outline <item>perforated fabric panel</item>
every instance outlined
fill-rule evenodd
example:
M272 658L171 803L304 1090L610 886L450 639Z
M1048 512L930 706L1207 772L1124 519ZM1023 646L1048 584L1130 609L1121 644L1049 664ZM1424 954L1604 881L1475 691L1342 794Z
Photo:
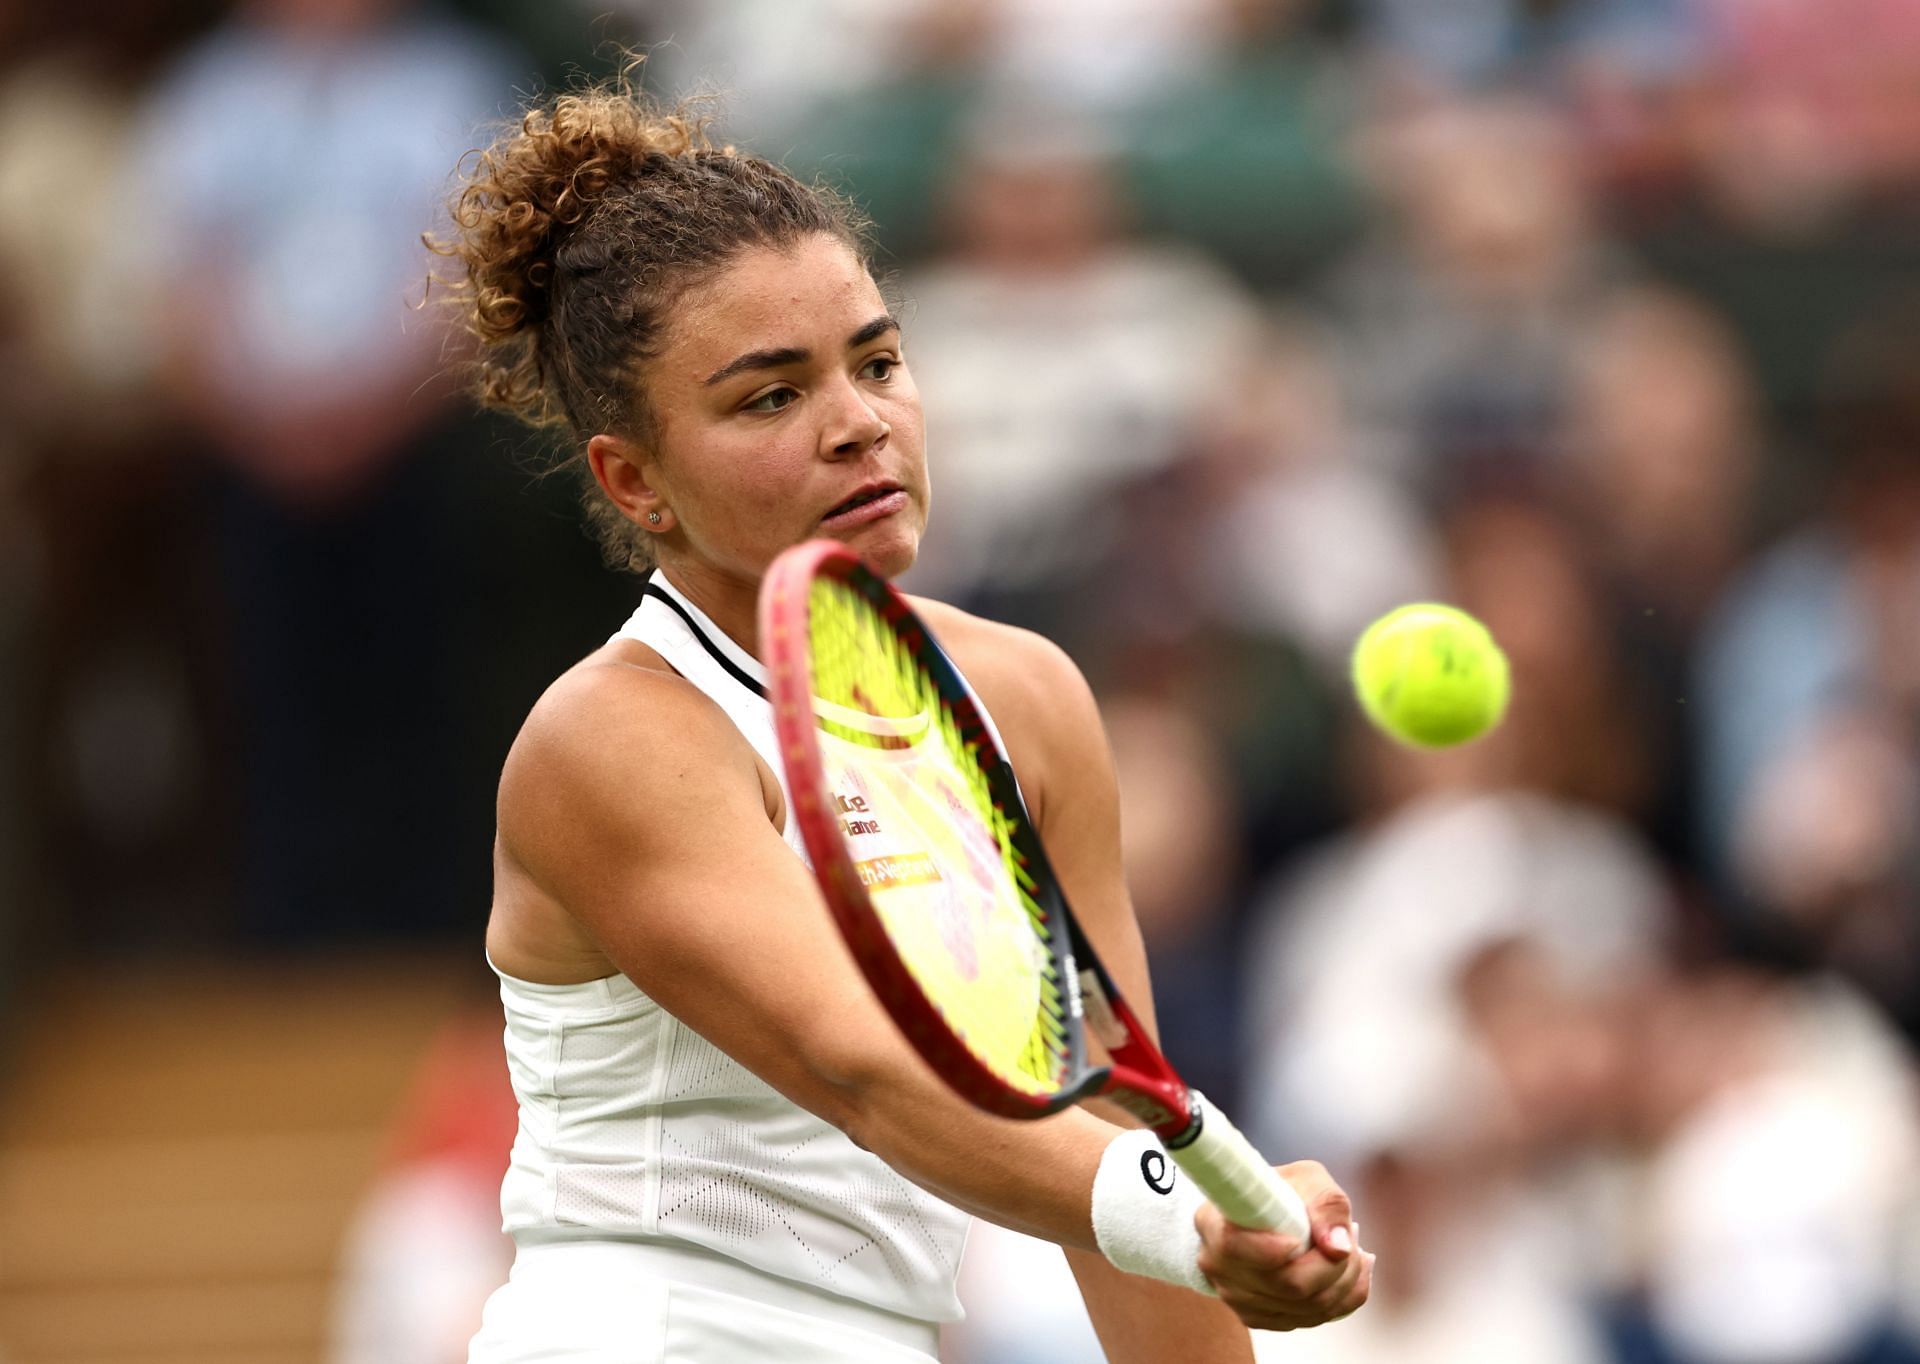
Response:
M782 1275L880 1305L915 1302L911 1315L944 1317L968 1218L920 1189L830 1126L787 1102L723 1054L710 1068L697 1053L717 1050L689 1030L676 1027L675 1051L688 1053L686 1063L670 1068L683 1075L706 1074L709 1086L730 1067L767 1095L767 1102L749 1117L736 1118L708 1102L676 1113L676 1120L662 1126L658 1230L710 1247Z

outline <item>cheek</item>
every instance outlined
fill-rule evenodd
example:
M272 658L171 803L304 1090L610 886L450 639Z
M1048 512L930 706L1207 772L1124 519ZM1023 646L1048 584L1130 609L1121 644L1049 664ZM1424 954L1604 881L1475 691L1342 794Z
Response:
M698 453L709 476L701 480L705 499L713 509L732 519L763 520L769 514L791 509L810 469L812 448L804 438L784 432L755 433L749 437L726 432L709 441Z
M909 382L905 389L891 394L881 408L882 415L892 429L894 441L917 458L924 455L924 419L917 391Z

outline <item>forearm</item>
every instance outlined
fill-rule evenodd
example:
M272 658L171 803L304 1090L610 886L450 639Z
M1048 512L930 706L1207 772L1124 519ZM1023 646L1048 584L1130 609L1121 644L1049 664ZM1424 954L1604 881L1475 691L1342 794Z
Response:
M1065 1252L1109 1364L1160 1364L1171 1359L1187 1364L1241 1364L1252 1359L1251 1335L1231 1310L1218 1301L1175 1285L1123 1272L1097 1253L1069 1250Z
M951 1203L999 1225L1069 1248L1098 1254L1092 1228L1091 1199L1094 1177L1107 1145L1121 1129L1074 1107L1045 1119L1018 1121L985 1113L962 1100L915 1058L913 1065L860 1085L840 1112L830 1117L860 1145L873 1152L902 1174Z

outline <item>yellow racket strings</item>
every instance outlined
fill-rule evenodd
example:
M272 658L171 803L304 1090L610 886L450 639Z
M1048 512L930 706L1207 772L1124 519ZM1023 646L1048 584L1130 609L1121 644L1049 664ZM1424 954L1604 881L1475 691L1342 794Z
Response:
M820 579L811 587L809 619L814 690L821 729L844 741L873 748L898 748L900 735L937 740L946 760L893 769L918 773L912 794L927 817L914 822L932 845L925 850L941 878L965 879L969 845L990 844L995 862L990 908L984 915L945 914L939 933L928 928L941 887L918 884L883 893L868 883L889 935L920 988L970 1050L1004 1081L1030 1093L1050 1095L1066 1083L1067 1043L1063 998L1048 940L1057 929L1034 896L1035 882L1013 842L1013 819L995 800L979 759L979 741L968 741L939 689L911 650L861 592L838 580ZM848 723L849 713L887 721L870 734ZM960 967L962 958L991 967L978 975ZM1014 951L1003 941L1011 934L1021 939Z

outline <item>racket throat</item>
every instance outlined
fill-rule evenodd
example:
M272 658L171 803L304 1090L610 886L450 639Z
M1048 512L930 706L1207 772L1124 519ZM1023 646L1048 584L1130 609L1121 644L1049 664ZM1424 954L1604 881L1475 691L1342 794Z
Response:
M1169 1150L1180 1149L1197 1139L1202 1129L1203 1107L1198 1096L1177 1080L1149 1074L1117 1062L1109 1068L1099 1092L1101 1097L1120 1106L1157 1135Z

